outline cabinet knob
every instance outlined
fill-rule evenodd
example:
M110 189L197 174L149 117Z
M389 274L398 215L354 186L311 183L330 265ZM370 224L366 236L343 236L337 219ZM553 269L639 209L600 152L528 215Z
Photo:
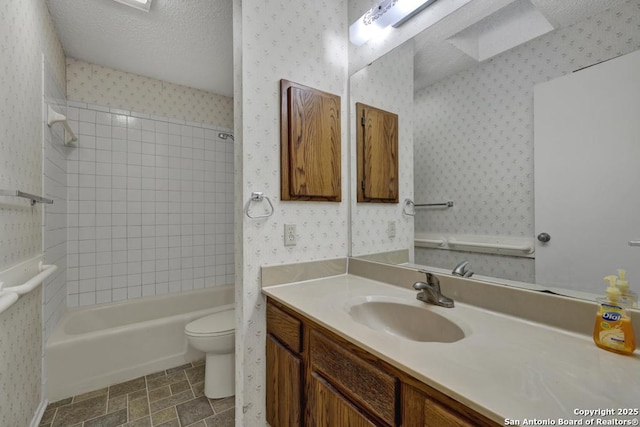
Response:
M541 242L545 243L550 241L551 240L551 236L548 233L544 232L539 234L538 233L537 239Z

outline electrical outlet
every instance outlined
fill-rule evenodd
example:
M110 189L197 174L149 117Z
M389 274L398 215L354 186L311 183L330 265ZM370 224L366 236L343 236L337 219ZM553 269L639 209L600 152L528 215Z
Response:
M287 246L292 246L296 245L296 225L294 224L285 224L284 227L284 245Z
M394 238L396 235L396 222L394 221L389 221L388 224L387 233L389 238Z

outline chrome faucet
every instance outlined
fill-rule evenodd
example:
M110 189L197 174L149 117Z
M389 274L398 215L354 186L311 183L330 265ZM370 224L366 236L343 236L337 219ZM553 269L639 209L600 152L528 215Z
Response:
M416 298L423 302L449 308L454 307L454 302L452 299L442 295L439 280L436 276L431 273L424 270L419 271L426 274L426 282L417 282L413 284L413 288L420 291Z
M474 273L473 271L467 269L469 263L467 260L463 260L463 261L456 265L453 270L452 273L453 275L463 277L467 277L467 278L471 277Z

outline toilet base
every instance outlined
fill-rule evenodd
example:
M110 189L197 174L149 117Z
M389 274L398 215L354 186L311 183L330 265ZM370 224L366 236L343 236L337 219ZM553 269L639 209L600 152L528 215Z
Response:
M205 370L205 388L204 392L206 397L214 399L223 398L235 395L235 363L234 352L227 354L219 354L209 353L206 355Z

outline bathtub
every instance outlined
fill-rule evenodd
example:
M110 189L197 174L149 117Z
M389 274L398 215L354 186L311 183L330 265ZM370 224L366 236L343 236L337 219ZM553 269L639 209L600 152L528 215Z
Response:
M69 309L61 319L46 345L45 356L47 383L47 400L54 401L180 365L201 358L204 354L188 346L184 332L185 325L191 321L215 312L234 308L234 285L222 286L173 294L79 308Z

